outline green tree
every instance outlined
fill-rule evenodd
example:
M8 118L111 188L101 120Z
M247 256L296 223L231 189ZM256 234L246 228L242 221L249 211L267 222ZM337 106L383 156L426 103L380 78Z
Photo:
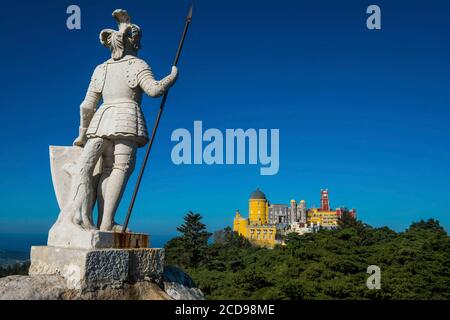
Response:
M197 267L206 257L206 253L208 245L208 240L211 235L206 229L206 225L200 221L202 218L200 214L189 211L184 218L184 223L176 229L181 233L181 236L173 239L168 242L165 247L167 264L170 264L178 266L182 268Z
M28 271L30 264L30 262L26 262L24 263L18 263L8 266L0 267L0 277L5 277L11 275L28 275Z
M231 247L246 248L251 247L251 243L244 237L240 235L229 227L224 228L224 229L214 232L213 236L214 244Z

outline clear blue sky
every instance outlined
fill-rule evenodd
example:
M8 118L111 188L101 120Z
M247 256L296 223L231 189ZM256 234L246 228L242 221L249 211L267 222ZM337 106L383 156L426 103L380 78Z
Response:
M319 205L320 188L329 188L332 207L343 205L357 208L360 219L375 226L387 225L399 231L420 218L437 218L449 230L450 152L450 52L449 1L270 1L196 1L193 21L179 66L180 77L169 98L131 221L132 229L157 235L172 234L187 210L199 211L212 231L231 224L236 207L247 215L247 198L258 185L274 203L288 203L290 199L305 199L309 205ZM11 1L3 5L2 29L4 33L0 54L2 102L0 209L0 233L46 233L59 212L53 191L49 167L48 145L70 145L76 136L79 122L79 108L94 67L109 57L109 51L98 43L100 29L116 27L110 13L117 8L126 8L143 30L141 58L148 60L159 78L169 72L188 6L188 1L92 1ZM258 166L175 166L170 159L171 148L170 133L177 128L192 128L194 120L201 120L206 128L280 128L280 170L277 176L260 176ZM72 32L66 28L66 6L75 3L81 6L82 13L82 30ZM382 8L382 31L368 31L365 26L367 6L375 3ZM144 99L143 106L150 128L160 102L154 99ZM118 221L122 222L136 176L135 172L118 213ZM140 149L139 164L144 150Z

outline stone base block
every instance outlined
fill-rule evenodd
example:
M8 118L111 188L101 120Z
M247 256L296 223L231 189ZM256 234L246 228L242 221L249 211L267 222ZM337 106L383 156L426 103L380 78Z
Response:
M87 230L83 229L79 226L72 224L63 224L57 223L50 229L47 243L49 246L69 248L91 249L112 248L149 248L149 237L147 234L126 232L125 233L94 230Z
M33 246L31 249L31 265L29 271L29 275L51 275L56 274L61 276L66 280L68 288L88 291L101 289L106 286L110 286L119 288L126 283L133 283L148 278L158 281L161 279L164 269L164 250L152 248L126 249L88 249L66 248L47 246Z

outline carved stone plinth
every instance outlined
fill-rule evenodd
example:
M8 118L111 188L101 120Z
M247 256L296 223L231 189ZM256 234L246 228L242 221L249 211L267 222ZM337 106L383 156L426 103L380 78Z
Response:
M47 246L33 246L31 249L31 265L29 271L29 275L61 275L66 281L68 288L88 291L101 289L106 286L116 287L119 288L126 283L132 283L145 280L152 280L157 282L161 280L164 269L164 250L152 248L126 249L88 249L66 248Z

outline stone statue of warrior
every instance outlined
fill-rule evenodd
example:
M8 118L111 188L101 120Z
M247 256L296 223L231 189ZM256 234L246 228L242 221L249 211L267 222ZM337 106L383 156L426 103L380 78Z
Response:
M64 205L60 203L61 211L55 225L75 225L87 230L115 231L121 227L114 222L114 217L127 182L135 166L136 150L148 142L148 134L144 116L141 110L141 101L143 92L152 97L162 96L175 82L179 73L174 65L170 74L161 80L156 81L149 65L137 56L137 52L140 48L141 30L136 24L132 24L126 11L118 9L112 13L118 24L118 30L107 29L100 31L100 42L111 50L111 59L97 66L92 76L86 96L80 107L80 120L79 135L72 145L80 147L79 157L71 168L66 167L66 171L70 174L70 187L67 187ZM93 221L92 212L96 199L98 206L98 220L95 226ZM102 165L98 175L94 177L94 170L100 161ZM98 102L103 99L101 106L97 109Z

